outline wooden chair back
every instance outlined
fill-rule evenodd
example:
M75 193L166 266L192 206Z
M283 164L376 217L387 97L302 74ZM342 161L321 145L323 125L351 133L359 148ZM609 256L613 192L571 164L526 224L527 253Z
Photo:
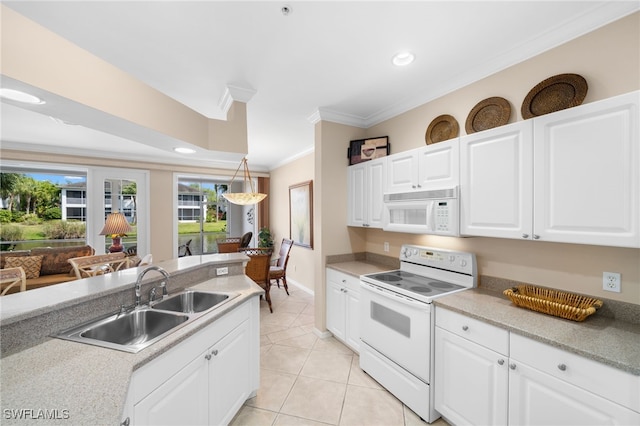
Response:
M277 261L277 266L281 267L286 270L286 265L288 261L291 249L294 243L293 240L289 239L283 238L280 249L279 253L279 257Z
M265 290L265 298L268 304L270 311L273 312L269 290L270 289L269 268L270 270L271 257L273 253L271 249L267 248L244 248L239 250L247 255L250 259L247 263L245 269L245 274Z
M227 238L221 238L216 240L218 248L218 253L233 253L238 252L241 245L241 237L229 237Z
M0 296L4 296L13 286L19 285L19 291L22 292L26 291L26 275L22 267L13 267L11 268L0 269L0 287L2 290Z
M86 278L113 272L128 268L131 259L123 252L100 255L78 257L67 260L72 266L78 280L79 279Z

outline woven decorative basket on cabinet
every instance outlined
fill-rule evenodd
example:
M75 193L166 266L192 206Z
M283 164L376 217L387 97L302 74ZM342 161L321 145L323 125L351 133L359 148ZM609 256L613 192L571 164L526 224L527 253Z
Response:
M515 305L535 311L544 313L559 317L576 321L582 321L592 314L603 305L602 301L594 298L530 285L519 285L503 292Z

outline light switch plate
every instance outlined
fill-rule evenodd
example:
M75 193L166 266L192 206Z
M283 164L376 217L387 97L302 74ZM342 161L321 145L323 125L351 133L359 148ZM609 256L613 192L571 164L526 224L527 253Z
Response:
M216 269L216 275L227 275L228 273L228 267L221 267Z

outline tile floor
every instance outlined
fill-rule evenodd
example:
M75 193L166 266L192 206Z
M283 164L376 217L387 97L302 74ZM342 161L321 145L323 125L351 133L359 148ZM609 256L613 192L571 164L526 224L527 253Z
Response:
M248 400L232 422L231 426L260 425L304 425L423 426L428 425L414 413L360 369L358 355L334 338L320 339L313 333L314 317L313 296L290 284L290 297L282 288L272 287L271 294L274 312L270 313L265 301L261 299L261 381L257 396ZM441 418L431 425L438 426L448 425Z

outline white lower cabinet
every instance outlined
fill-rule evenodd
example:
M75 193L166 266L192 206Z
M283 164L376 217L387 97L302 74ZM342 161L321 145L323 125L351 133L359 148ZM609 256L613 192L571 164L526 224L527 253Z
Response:
M332 332L335 337L345 343L355 351L359 353L360 341L360 329L359 306L360 296L359 279L350 275L342 273L333 269L326 268L326 301L327 329Z
M259 385L259 331L257 297L236 309L141 368L134 373L129 391L126 412L132 413L131 425L226 425L230 422L246 400L256 392Z
M508 332L438 307L436 311L435 352L435 409L450 422L457 425L506 425L508 416L508 336Z
M436 311L435 366L435 409L453 424L488 425L640 425L640 377L487 324L469 317L438 307Z

